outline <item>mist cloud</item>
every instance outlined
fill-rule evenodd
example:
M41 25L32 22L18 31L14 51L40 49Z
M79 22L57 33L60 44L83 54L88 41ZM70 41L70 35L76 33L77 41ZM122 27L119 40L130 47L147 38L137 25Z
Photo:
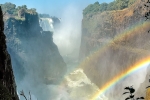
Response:
M82 14L82 10L75 5L74 4L70 4L72 5L68 5L66 8L65 7L61 16L61 24L59 29L55 30L53 38L54 38L54 41L58 47L60 52L62 55L63 56L67 55L68 56L77 57L79 53L79 49L81 38L81 30Z

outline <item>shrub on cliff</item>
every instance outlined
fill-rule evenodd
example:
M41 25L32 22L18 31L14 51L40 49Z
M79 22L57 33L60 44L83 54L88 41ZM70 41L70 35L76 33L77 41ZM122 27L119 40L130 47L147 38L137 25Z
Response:
M10 14L14 14L16 11L16 5L9 2L4 3L6 4L0 4L0 5L2 8L3 12L6 12Z
M4 13L8 13L9 15L14 16L24 17L24 13L27 12L31 14L35 14L36 13L36 9L34 8L28 9L26 5L24 5L16 7L16 5L9 2L4 3L6 4L0 4L0 6L1 6Z
M114 10L121 10L128 7L133 4L136 0L116 0L112 2L111 2L107 4L108 3L103 3L99 4L99 2L96 2L93 4L88 5L83 11L83 15L89 14L97 12L109 11Z

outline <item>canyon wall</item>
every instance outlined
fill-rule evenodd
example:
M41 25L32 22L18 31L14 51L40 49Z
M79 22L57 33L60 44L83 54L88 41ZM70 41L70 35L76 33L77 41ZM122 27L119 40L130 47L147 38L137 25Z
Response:
M17 84L18 86L18 90L21 91L22 89L26 92L31 91L31 93L35 95L38 99L42 99L46 100L46 96L50 96L44 93L48 87L45 86L50 85L55 85L60 83L64 76L67 70L66 64L61 56L57 47L53 41L53 33L49 31L43 31L39 24L39 18L37 13L25 13L25 17L21 18L12 17L8 18L5 22L5 33L7 42L8 50L11 56L13 68L16 79Z
M104 85L115 77L121 72L126 71L131 66L132 66L139 61L149 56L150 54L149 49L150 51L150 46L149 41L150 33L148 33L149 28L150 24L149 20L145 20L145 12L148 10L144 8L144 4L146 3L146 0L137 0L133 5L128 8L121 10L110 11L106 11L101 13L100 12L92 14L88 14L83 18L82 23L82 36L80 50L80 56L81 66L80 66L91 81L95 83L101 89ZM111 100L121 99L121 96L118 96L118 93L122 92L125 85L131 82L129 82L125 83L124 79L116 85L114 87L113 91L105 96L112 97Z
M19 20L14 18L10 18L6 21L5 26L5 33L7 38L8 50L12 56L13 64L16 65L14 68L15 71L19 69L20 74L16 76L18 77L22 76L23 73L27 73L24 69L25 69L25 65L28 66L33 67L33 65L35 69L40 70L38 69L39 67L44 80L44 77L42 73L45 73L46 75L45 71L50 71L48 72L49 74L51 70L51 75L53 72L53 75L56 74L54 70L56 67L56 71L58 71L57 75L55 75L59 77L61 76L62 77L66 70L66 65L63 59L59 53L57 46L54 44L53 39L53 33L49 31L43 31L41 27L39 25L39 20L37 14L33 15L28 13L25 14L25 20ZM15 60L18 58L20 58L19 60ZM25 64L28 63L28 65ZM47 67L48 69L48 70L46 69Z
M0 6L0 100L19 100L18 96L17 95L16 89L16 85L15 81L12 67L11 62L10 56L7 51L7 48L5 38L6 38L4 34L4 29L3 14Z

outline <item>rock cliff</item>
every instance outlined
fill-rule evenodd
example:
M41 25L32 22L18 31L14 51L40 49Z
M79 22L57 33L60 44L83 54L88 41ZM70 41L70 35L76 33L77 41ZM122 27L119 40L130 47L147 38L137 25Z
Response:
M146 100L150 100L150 89L147 89L146 96Z
M148 10L144 8L144 4L146 3L146 0L138 0L130 7L122 10L110 11L106 11L102 13L97 13L90 15L87 14L83 19L82 22L82 36L80 50L80 60L82 61L81 66L83 69L85 73L90 79L94 83L101 88L114 77L124 70L125 70L140 60L150 55L149 49L150 51L149 39L150 35L148 32L150 23L149 21L145 21L144 13ZM117 100L121 98L118 95L123 87L123 83L117 83L119 84L115 86L115 92L114 92L107 94L108 97L112 97L111 100Z
M0 100L19 100L19 99L17 95L16 88L15 79L14 81L14 76L11 63L10 55L8 54L6 45L5 36L3 32L4 30L3 14L0 6Z
M30 90L38 99L42 99L47 100L44 97L45 88L40 89L39 87L43 87L42 86L46 87L46 85L53 84L59 84L67 70L66 65L66 64L63 59L59 52L57 47L53 41L53 33L49 31L43 31L39 24L39 20L38 15L36 12L35 14L25 13L25 18L23 18L17 19L12 17L6 20L5 25L5 32L7 39L8 50L11 56L12 60L13 67L15 74L19 90L20 90L24 89L27 93ZM40 94L39 91L44 91Z
M66 70L66 65L63 59L59 53L57 46L53 43L53 37L52 39L53 33L49 31L43 31L41 27L39 25L39 20L37 14L33 15L28 13L25 14L25 20L18 20L14 18L10 18L6 21L5 28L5 32L7 39L8 43L8 49L10 53L10 54L14 55L12 58L16 66L13 67L19 67L18 68L14 68L15 70L20 69L21 72L23 72L23 70L21 70L26 68L19 68L20 67L22 67L18 65L21 65L25 67L24 64L27 66L33 67L33 65L35 69L39 70L38 68L42 69L41 70L41 73L45 73L45 75L46 75L45 71L49 71L47 73L54 74L50 77L57 78L52 76L57 73L53 70L57 70L58 72L56 76L61 77L62 77ZM17 57L21 58L18 60L16 60ZM44 80L44 78L45 76L42 75ZM16 63L22 63L20 64L16 65L18 64ZM29 63L28 64L28 65L25 64Z

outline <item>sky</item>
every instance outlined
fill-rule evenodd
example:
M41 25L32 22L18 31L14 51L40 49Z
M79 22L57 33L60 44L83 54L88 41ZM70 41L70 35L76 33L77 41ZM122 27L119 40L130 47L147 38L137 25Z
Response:
M16 4L16 6L27 5L28 8L36 8L38 13L46 13L52 15L50 16L54 16L59 17L61 13L62 11L63 13L64 8L65 10L67 6L72 5L82 10L88 5L93 3L97 1L100 3L106 2L108 3L113 1L115 0L0 0L0 4L4 4L6 2L10 2Z

